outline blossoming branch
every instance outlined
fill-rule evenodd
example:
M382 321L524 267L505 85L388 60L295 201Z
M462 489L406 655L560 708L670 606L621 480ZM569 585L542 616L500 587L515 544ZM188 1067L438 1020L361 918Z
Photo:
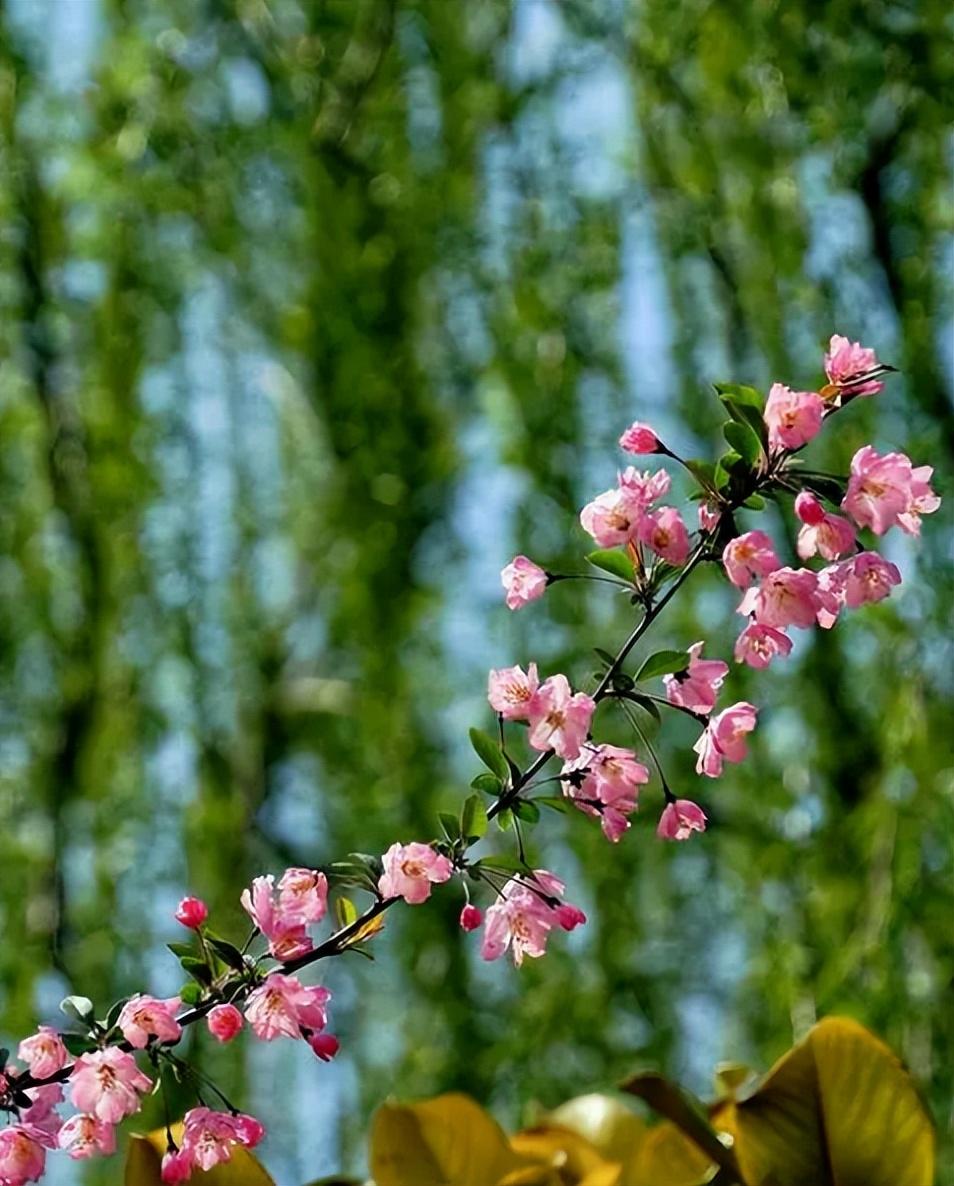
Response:
M653 653L631 674L624 669L631 653L696 568L716 561L739 593L742 624L734 649L734 661L761 669L792 652L791 629L833 628L844 611L886 598L902 579L896 566L859 541L859 531L881 536L894 527L917 536L922 515L938 509L929 466L916 467L903 453L878 454L869 444L856 452L846 481L812 470L799 455L826 423L856 398L877 395L892 368L879 363L873 351L835 335L824 358L825 382L817 391L796 391L775 383L765 399L749 386L723 385L716 388L729 418L722 430L730 449L715 463L679 458L647 424L633 423L619 438L623 452L677 462L695 480L696 526L691 529L680 509L660 503L670 491L670 473L628 467L581 511L579 522L599 547L585 557L594 573L555 573L519 555L501 573L507 604L514 611L540 598L553 582L584 577L623 590L634 610L633 628L614 653L599 650L605 665L591 691L575 689L562 672L542 676L533 661L489 672L488 701L496 716L496 736L474 728L470 739L486 770L476 776L459 816L441 814L437 838L393 843L380 858L357 853L324 869L287 869L280 878L260 876L240 896L254 929L241 948L211 931L204 903L185 897L175 916L193 939L169 945L189 979L174 999L139 994L115 1003L100 1020L88 998L71 996L61 1006L73 1023L61 1031L45 1025L18 1045L16 1064L0 1051L0 1104L11 1119L0 1133L0 1186L22 1186L42 1176L50 1149L80 1160L115 1152L117 1126L170 1076L193 1087L196 1100L177 1142L168 1121L162 1181L174 1184L229 1160L235 1147L253 1148L265 1134L259 1121L236 1110L177 1050L185 1028L202 1022L218 1042L231 1042L247 1026L258 1040L305 1040L320 1060L334 1058L339 1041L327 1031L330 991L298 979L301 969L369 942L394 903L423 904L436 886L457 880L464 896L459 925L467 932L482 929L481 955L491 961L509 951L515 963L542 956L552 931L571 931L586 921L554 871L530 867L523 830L539 821L541 806L574 808L598 822L609 842L620 842L645 790L656 779L662 794L657 836L680 842L707 828L703 806L673 793L645 727L663 711L687 715L699 724L696 771L713 780L744 758L759 710L746 701L715 709L730 666L724 659L703 657L704 643ZM741 530L737 516L791 497L800 526L795 546L803 567L783 566L773 539L761 529ZM594 718L603 701L616 705L633 730L634 749L601 742ZM515 852L473 856L492 822L513 839ZM330 889L336 893L337 929L318 943L312 930L326 922ZM534 759L521 767L513 737L522 729ZM343 890L365 893L370 901L361 913ZM554 759L561 763L555 775L540 777ZM59 1111L67 1096L74 1112L65 1119Z

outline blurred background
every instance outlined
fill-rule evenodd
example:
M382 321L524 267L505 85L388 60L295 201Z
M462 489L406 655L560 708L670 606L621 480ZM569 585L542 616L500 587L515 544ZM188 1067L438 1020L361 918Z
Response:
M954 1044L951 576L952 320L951 58L943 3L564 0L4 0L0 22L0 985L0 1033L14 1043L73 989L104 1003L141 987L171 994L181 979L164 943L181 937L171 913L185 891L207 898L223 931L245 932L237 895L253 874L432 835L436 810L457 806L477 766L465 739L468 724L488 725L486 669L530 659L586 683L594 644L609 647L628 630L628 611L600 586L561 585L519 616L503 608L498 571L517 549L564 571L588 548L575 512L616 478L618 432L637 416L687 452L720 448L712 380L815 386L829 333L858 337L902 370L880 398L857 402L813 448L820 468L841 472L867 440L937 466L936 487L948 500L914 547L895 533L884 542L906 579L892 600L800 641L794 659L756 677L734 668L726 695L762 706L751 761L702 787L681 721L659 739L672 783L711 812L710 833L682 847L655 843L655 799L612 852L592 821L552 815L533 837L542 863L559 870L591 921L523 970L479 963L454 890L389 917L373 963L346 958L323 970L344 1052L329 1066L292 1043L198 1046L196 1058L271 1129L262 1158L284 1186L342 1168L361 1170L368 1115L385 1096L468 1090L507 1121L654 1064L705 1094L719 1058L765 1067L823 1013L846 1012L872 1027L904 1057L926 1090L950 1158ZM735 599L715 571L699 574L654 631L651 650L707 638L709 654L729 654ZM53 1183L115 1183L115 1163L81 1168L52 1158Z

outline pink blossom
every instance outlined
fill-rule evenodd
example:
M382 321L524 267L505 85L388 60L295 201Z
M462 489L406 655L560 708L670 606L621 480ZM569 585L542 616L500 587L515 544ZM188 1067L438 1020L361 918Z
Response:
M830 383L837 388L846 389L850 395L872 395L882 391L884 384L877 380L864 381L864 376L878 369L880 365L873 349L863 347L857 342L852 343L846 338L836 334L831 337L828 351L824 358L824 368Z
M568 930L585 921L585 916L574 907L562 909L566 904L558 901L565 888L562 882L546 870L535 870L532 876L514 878L507 882L496 902L488 909L481 954L486 961L499 958L510 947L515 964L519 966L525 957L538 958L544 954L549 931L556 925Z
M264 1134L264 1129L258 1121L251 1117L240 1114L234 1115L213 1111L205 1107L198 1107L187 1112L184 1118L184 1131L181 1153L185 1154L191 1166L206 1171L231 1160L232 1148L236 1146L251 1148L258 1144Z
M677 674L669 674L663 677L667 700L672 704L702 715L708 714L715 705L718 693L729 670L728 664L720 660L704 660L700 658L705 642L699 641L691 646L688 651L690 657L687 669Z
M71 1159L86 1159L101 1155L112 1155L116 1150L115 1131L112 1125L106 1123L94 1116L78 1114L68 1119L59 1131L58 1138L58 1147L69 1152Z
M18 1048L17 1057L27 1064L32 1075L37 1079L46 1079L66 1065L70 1056L58 1032L47 1026L40 1026L35 1034L21 1041Z
M632 424L619 438L619 445L625 451L638 455L656 453L659 449L659 441L653 430L647 425L637 421Z
M754 615L757 624L779 628L791 626L807 628L815 624L819 604L817 575L812 570L783 567L766 576L759 587L747 590L737 612L747 615Z
M678 567L685 563L689 552L689 539L685 524L677 509L670 507L662 507L645 515L640 524L638 538L671 565Z
M501 572L501 581L506 593L506 605L512 610L516 610L542 596L548 583L547 572L523 555L517 555Z
M268 942L270 955L279 960L289 960L308 953L313 949L313 944L307 932L306 926L296 914L291 917L286 916L281 907L281 895L276 893L273 875L267 875L254 878L251 889L242 890L241 904Z
M767 426L770 448L774 451L800 448L817 435L821 428L824 406L821 396L813 392L796 392L777 382L771 387L765 406L764 419Z
M48 1148L56 1148L56 1138L62 1122L56 1110L57 1106L64 1101L63 1091L59 1082L28 1089L25 1093L31 1101L28 1107L21 1109L20 1116L21 1126L27 1129L32 1138Z
M851 563L851 560L830 565L818 572L816 595L818 606L816 615L818 624L822 629L829 629L833 627L844 604L845 585L848 567Z
M299 924L306 925L320 922L324 918L327 908L327 898L328 886L325 874L312 869L293 867L285 870L278 884L278 910L284 924Z
M92 1115L112 1126L140 1109L139 1094L148 1090L152 1085L150 1078L139 1070L132 1055L114 1046L81 1055L75 1061L70 1079L70 1091L72 1103L80 1112Z
M308 1039L308 1043L315 1055L323 1061L330 1061L336 1056L340 1048L340 1042L334 1035L322 1033L312 1033Z
M186 897L181 900L175 913L176 920L182 925L191 929L198 929L206 920L208 916L208 908L204 901L195 897Z
M192 1159L185 1150L170 1150L163 1156L161 1164L161 1181L169 1186L177 1186L191 1177L193 1168Z
M853 456L847 491L842 506L859 526L868 527L880 536L897 523L907 534L919 535L921 514L935 512L941 501L933 492L929 484L933 469L927 466L915 468L903 452L880 455L870 446L864 446Z
M564 792L584 813L600 819L602 831L614 844L630 826L628 816L636 811L640 786L649 781L649 771L629 749L608 745L585 745L576 760L565 764L561 773Z
M705 730L693 747L698 756L696 772L711 777L717 777L722 773L723 761L735 763L741 762L747 754L746 735L756 727L757 709L748 702L739 702L727 708L709 721Z
M162 1000L146 995L138 994L125 1003L119 1015L117 1023L125 1038L134 1048L144 1049L152 1038L156 1038L161 1042L176 1042L181 1036L182 1030L174 1015L182 1005L179 997Z
M756 669L765 669L776 656L788 656L792 649L792 642L784 632L772 627L751 623L740 633L735 646L734 655L737 662L743 662Z
M483 914L481 910L471 903L466 903L461 912L459 922L460 928L466 932L471 932L479 928L483 921Z
M890 595L891 588L901 583L901 574L895 565L887 561L877 553L868 551L858 554L844 565L844 602L850 608L856 608L863 604L880 601Z
M584 507L580 514L581 525L601 547L608 548L635 541L646 506L622 488L615 488L599 495Z
M527 719L530 703L539 685L538 671L536 663L530 663L526 674L520 666L491 670L488 680L488 699L492 708L508 720Z
M244 1021L242 1014L233 1004L224 1003L215 1006L211 1009L207 1017L207 1025L210 1032L220 1043L228 1043L243 1029Z
M801 491L795 501L795 512L803 524L798 536L797 551L801 559L806 560L819 553L827 560L832 561L852 550L855 545L856 535L854 529L848 521L842 517L826 513L818 499L808 491Z
M706 533L714 532L718 525L721 519L721 510L705 501L701 501L698 507L698 522L700 530Z
M640 471L631 466L625 469L618 479L619 488L645 511L655 502L669 491L671 484L670 476L664 469L653 471Z
M747 588L753 576L765 577L780 567L780 562L776 554L771 538L760 530L753 530L733 539L726 546L723 552L723 562L730 581L739 588Z
M39 1180L45 1169L45 1151L26 1125L13 1125L0 1131L0 1182L5 1186L22 1186L26 1183Z
M657 836L662 839L683 841L689 838L693 831L703 832L706 828L707 817L696 803L682 798L666 804L657 827Z
M271 1041L279 1037L300 1038L303 1029L319 1031L325 1028L327 1021L326 1006L331 997L330 991L322 986L306 987L295 977L279 973L271 973L260 986L250 993L246 1005L246 1016L256 1036L265 1041Z
M547 679L539 688L532 699L529 712L530 730L528 740L532 748L542 751L552 750L565 759L575 759L588 733L592 716L596 706L592 698L583 693L573 693L565 676L558 674Z
M450 859L439 853L429 845L413 841L409 845L392 844L383 857L384 872L378 882L378 890L384 898L402 897L407 904L413 905L422 903L429 898L432 884L444 883L453 875L453 864Z

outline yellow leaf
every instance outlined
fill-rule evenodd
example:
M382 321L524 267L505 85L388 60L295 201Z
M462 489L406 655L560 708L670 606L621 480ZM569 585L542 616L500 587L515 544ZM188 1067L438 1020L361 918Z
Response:
M700 1186L711 1179L716 1168L713 1162L690 1140L671 1123L663 1123L648 1130L646 1138L630 1161L625 1164L621 1186Z
M721 1126L734 1131L736 1155L748 1186L771 1182L773 1186L880 1186L932 1186L934 1171L934 1134L932 1124L907 1071L889 1049L859 1024L844 1018L827 1018L815 1026L803 1042L779 1060L753 1095L736 1103Z
M548 1115L551 1122L578 1133L589 1141L602 1156L611 1161L625 1162L632 1157L646 1137L648 1129L644 1121L620 1101L610 1096L595 1093L573 1098Z
M616 1171L607 1175L608 1186L618 1186L620 1165L606 1160L587 1139L568 1128L546 1125L516 1133L511 1139L511 1147L520 1155L540 1162L558 1171L561 1180L569 1186L575 1186L596 1170Z
M124 1186L161 1186L160 1168L162 1156L167 1148L165 1128L151 1132L146 1136L133 1136L130 1141L125 1164ZM233 1148L231 1161L208 1171L195 1171L189 1181L197 1186L275 1186L274 1181L254 1157L245 1149ZM182 1125L173 1125L174 1140L181 1141Z
M511 1149L504 1133L492 1118L470 1098L461 1094L447 1094L426 1102L410 1105L384 1104L376 1113L372 1127L370 1146L370 1168L377 1186L494 1186L506 1175L525 1166L527 1162Z

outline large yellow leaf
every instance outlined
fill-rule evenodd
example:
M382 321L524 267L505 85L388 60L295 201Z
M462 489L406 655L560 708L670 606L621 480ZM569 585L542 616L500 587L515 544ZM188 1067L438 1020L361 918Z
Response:
M606 1180L607 1186L620 1186L620 1165L604 1158L586 1138L568 1128L551 1125L544 1125L517 1133L511 1139L511 1146L516 1152L530 1160L535 1160L558 1171L560 1180L568 1186L578 1186L585 1181L598 1180L595 1171L601 1171L600 1181Z
M747 1186L928 1186L932 1186L934 1169L934 1129L908 1073L892 1051L856 1022L841 1018L828 1018L814 1027L804 1041L780 1059L751 1097L727 1106L719 1126L735 1136L735 1151Z
M671 1123L663 1123L650 1129L635 1154L625 1165L621 1186L701 1186L712 1179L717 1167L693 1142Z
M146 1136L133 1136L130 1141L125 1164L124 1186L162 1186L160 1174L162 1156L166 1149L166 1136L165 1129L153 1131ZM230 1162L206 1172L196 1170L189 1181L197 1186L275 1186L275 1182L253 1156L242 1148L235 1148ZM179 1141L183 1132L180 1124L172 1127L174 1138Z
M593 1093L571 1099L550 1113L548 1119L553 1123L578 1133L589 1141L598 1152L608 1160L623 1163L632 1158L646 1137L648 1129L644 1121L620 1101L610 1096Z
M384 1104L376 1113L372 1127L370 1147L370 1167L376 1186L495 1186L506 1175L528 1165L527 1161L512 1150L504 1133L492 1118L470 1098L461 1094L447 1094L426 1102L410 1105Z

